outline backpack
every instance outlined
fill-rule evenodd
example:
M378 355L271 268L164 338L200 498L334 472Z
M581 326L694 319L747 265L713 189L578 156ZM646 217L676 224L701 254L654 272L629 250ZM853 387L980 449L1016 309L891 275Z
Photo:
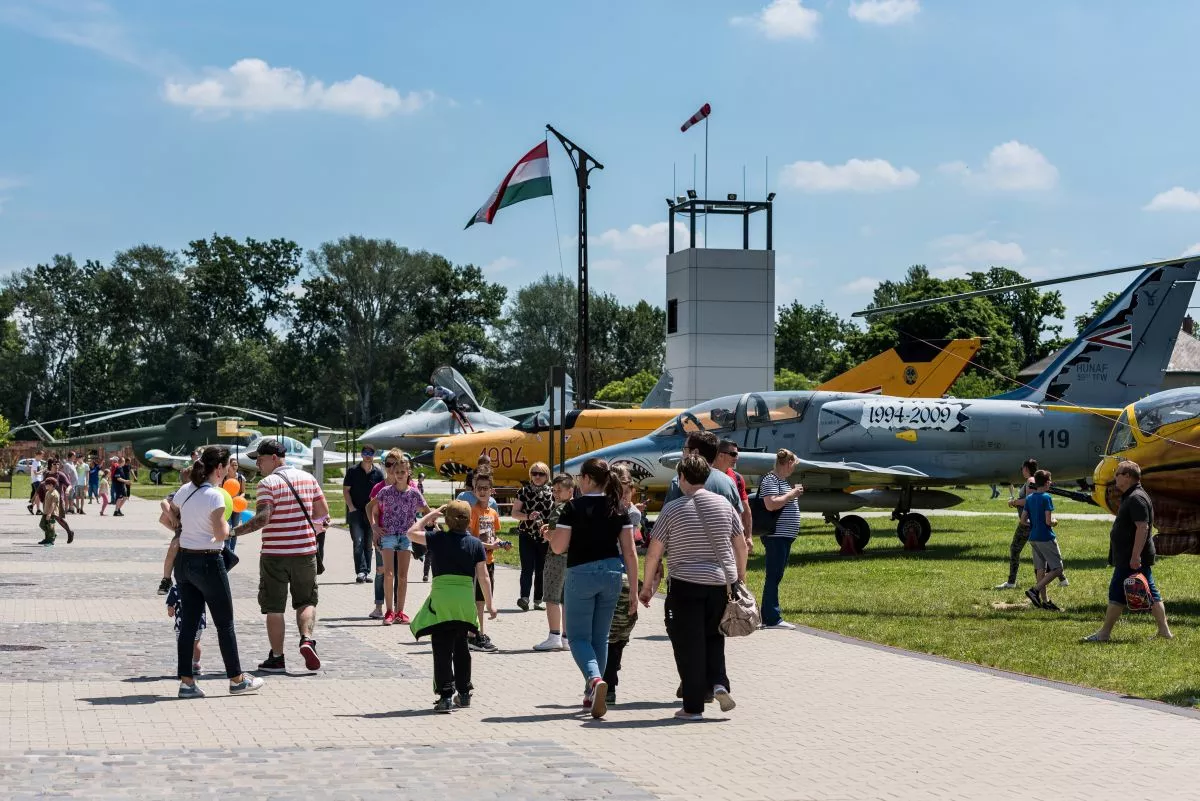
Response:
M1154 602L1147 579L1139 572L1127 577L1124 581L1124 589L1127 605L1130 610L1136 612L1149 610Z

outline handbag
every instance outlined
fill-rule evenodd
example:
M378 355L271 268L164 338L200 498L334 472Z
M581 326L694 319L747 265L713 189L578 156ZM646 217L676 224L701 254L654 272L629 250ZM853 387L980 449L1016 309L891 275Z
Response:
M749 635L761 626L761 616L755 598L742 581L736 579L732 582L726 582L726 606L718 626L719 631L726 637L739 637ZM697 505L696 512L707 535L715 558L719 564L720 558L713 535L706 518Z
M765 501L761 496L761 479L755 495L749 501L752 518L752 535L769 536L774 534L778 519L783 511L783 507L777 510L771 510L766 507Z

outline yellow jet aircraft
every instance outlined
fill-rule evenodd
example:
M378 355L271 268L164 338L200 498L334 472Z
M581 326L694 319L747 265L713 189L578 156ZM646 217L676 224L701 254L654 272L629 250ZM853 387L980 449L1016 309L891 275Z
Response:
M865 392L900 397L939 397L946 393L982 345L979 337L926 343L922 342L905 343L881 354L822 384L817 389L833 391ZM529 466L538 461L549 461L550 431L545 415L534 415L513 428L440 437L434 448L434 466L446 478L462 479L484 453L490 457L498 486L518 486L528 479ZM567 412L565 420L567 431L565 460L602 448L646 436L679 414L682 409L586 409Z
M1160 554L1200 553L1200 497L1195 489L1200 485L1200 387L1184 387L1152 394L1126 407L1114 428L1104 457L1096 467L1093 475L1095 503L1115 514L1122 498L1114 483L1116 467L1123 460L1134 461L1141 467L1143 486L1151 497L1154 508L1155 545Z

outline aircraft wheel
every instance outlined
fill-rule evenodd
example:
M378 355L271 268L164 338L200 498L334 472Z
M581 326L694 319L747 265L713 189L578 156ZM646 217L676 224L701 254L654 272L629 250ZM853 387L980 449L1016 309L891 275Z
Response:
M856 552L862 552L870 541L871 531L869 524L865 519L857 515L847 515L840 518L835 524L834 535L840 547L844 536L848 535L854 538Z
M931 524L927 517L918 513L903 514L897 524L897 535L902 544L907 544L909 533L915 534L918 544L923 548L931 536Z
M158 469L154 469L150 471L149 476L151 483L157 485L161 484L161 473Z

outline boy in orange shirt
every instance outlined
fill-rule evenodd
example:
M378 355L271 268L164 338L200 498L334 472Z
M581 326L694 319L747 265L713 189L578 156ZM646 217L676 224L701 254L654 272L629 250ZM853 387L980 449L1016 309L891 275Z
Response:
M491 585L494 589L494 549L499 548L511 548L511 544L498 539L498 534L501 530L501 520L498 512L490 506L494 488L491 473L481 472L475 476L473 488L476 500L471 506L470 532L482 542L486 553L486 567ZM484 596L479 585L476 584L475 595L478 618L478 636L468 636L468 647L473 650L485 652L494 652L498 649L484 632L484 613L485 605Z

